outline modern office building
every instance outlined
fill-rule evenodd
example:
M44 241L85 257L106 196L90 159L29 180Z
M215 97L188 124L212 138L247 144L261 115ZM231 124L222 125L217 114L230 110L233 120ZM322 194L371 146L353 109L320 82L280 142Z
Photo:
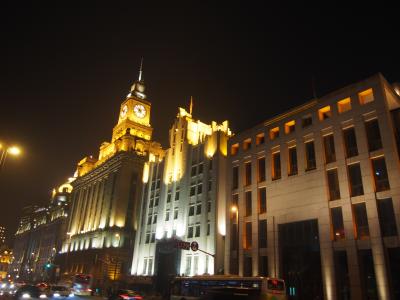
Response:
M143 170L146 162L162 160L164 153L160 144L152 141L152 128L150 124L151 103L146 99L144 83L141 79L141 71L138 79L133 85L130 92L121 105L117 125L113 128L111 142L105 142L101 144L98 158L92 156L84 158L78 163L76 180L72 183L73 189L71 196L71 212L62 250L58 258L61 266L61 273L66 274L85 273L93 276L95 286L108 285L108 282L121 279L121 275L127 273L130 268L135 234L138 227L139 202L142 189Z
M297 299L313 299L320 294L326 299L400 299L400 167L399 163L400 127L400 98L394 87L379 74L365 80L345 87L272 118L255 127L236 135L229 140L228 196L227 201L227 226L225 260L225 272L244 276L265 275L285 278L289 293Z
M193 118L191 108L188 113L184 108L179 108L178 114L172 127L169 132L169 141L170 145L163 160L146 163L139 222L138 233L136 237L131 274L136 275L157 275L157 285L161 290L163 284L168 284L168 275L177 274L193 275L206 273L211 274L222 272L224 262L225 214L226 185L225 180L226 171L227 141L232 135L227 122L206 124ZM197 251L177 249L175 245L176 241L197 242L200 249L208 253Z
M69 208L69 198L72 188L71 184L73 177L69 181L54 189L48 205L41 207L33 205L24 208L15 237L14 243L13 254L14 258L9 268L9 273L15 278L20 278L26 280L55 280L59 271L59 266L55 263L56 255L61 249L64 234L66 231L67 220Z

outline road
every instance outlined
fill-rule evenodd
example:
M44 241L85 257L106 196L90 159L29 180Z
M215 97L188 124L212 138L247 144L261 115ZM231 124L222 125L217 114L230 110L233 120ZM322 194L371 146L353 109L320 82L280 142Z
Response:
M58 298L50 297L46 299L48 300L107 300L107 298L106 297L96 296L75 296L71 297L56 297ZM0 295L0 300L14 300L16 299L12 296L6 295L2 295L1 297ZM147 296L149 297L143 297L143 300L161 300L161 297ZM42 300L47 300L45 299L39 299Z

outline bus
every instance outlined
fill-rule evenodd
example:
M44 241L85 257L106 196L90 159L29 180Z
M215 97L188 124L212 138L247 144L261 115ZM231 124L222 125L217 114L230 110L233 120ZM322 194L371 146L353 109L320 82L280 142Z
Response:
M182 277L176 277L172 280L170 295L170 300L195 300L204 299L208 300L221 299L251 299L286 300L287 298L285 282L283 279L264 277L245 277L225 275L218 275L210 276L202 275L204 276Z
M89 297L92 293L92 284L93 278L92 280L92 275L88 274L77 274L73 276L72 285L72 291L74 295L89 295Z

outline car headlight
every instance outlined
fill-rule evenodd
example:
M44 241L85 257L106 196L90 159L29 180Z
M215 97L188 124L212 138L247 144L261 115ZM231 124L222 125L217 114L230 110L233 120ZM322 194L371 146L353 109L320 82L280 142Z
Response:
M70 297L74 297L74 293L70 293L69 296Z
M39 297L42 299L46 298L48 297L44 294L41 294Z
M60 294L58 293L54 293L53 296L56 297L60 297Z
M30 294L26 293L25 292L22 296L22 298L30 298Z

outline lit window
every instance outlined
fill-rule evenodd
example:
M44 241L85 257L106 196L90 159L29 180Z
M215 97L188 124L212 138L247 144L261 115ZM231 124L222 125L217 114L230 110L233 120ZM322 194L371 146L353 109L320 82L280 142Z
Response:
M279 127L275 127L275 128L270 129L270 139L273 140L279 137Z
M231 154L232 156L237 154L239 149L239 144L237 143L231 146Z
M362 92L361 92L358 94L360 103L362 105L364 105L373 101L374 101L374 97L373 93L372 88L366 90Z
M347 111L351 110L351 100L350 98L346 98L337 102L338 107L338 111L339 113L343 113Z
M261 134L256 135L256 145L264 144L265 140L264 135L264 133L259 133Z
M319 110L319 119L322 121L331 117L332 113L331 115L331 109L329 105L324 107L320 109Z
M251 148L251 139L246 139L245 141L244 139L243 145L243 149L246 150L247 150Z
M295 131L295 122L296 121L292 120L286 123L285 124L285 133L287 134L291 133Z

